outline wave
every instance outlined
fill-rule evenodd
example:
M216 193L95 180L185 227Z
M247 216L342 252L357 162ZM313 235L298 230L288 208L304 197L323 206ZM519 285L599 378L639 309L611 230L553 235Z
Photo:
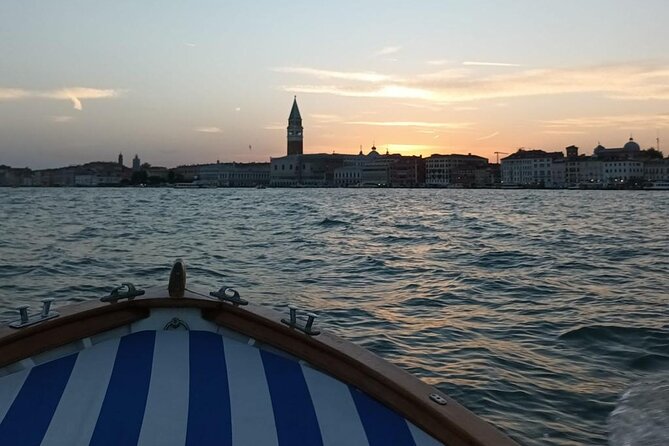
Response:
M348 222L335 219L331 219L326 217L321 221L317 224L320 226L327 227L348 226L351 224Z
M592 325L582 327L566 332L558 337L562 340L582 340L605 341L614 341L625 340L629 341L633 339L645 339L649 337L660 338L664 339L669 335L669 331L660 329L643 327L631 327L607 325Z

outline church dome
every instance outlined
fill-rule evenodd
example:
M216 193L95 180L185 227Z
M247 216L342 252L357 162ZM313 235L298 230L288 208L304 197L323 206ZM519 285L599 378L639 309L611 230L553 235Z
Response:
M634 141L632 137L631 136L629 140L623 147L625 151L640 151L640 146Z

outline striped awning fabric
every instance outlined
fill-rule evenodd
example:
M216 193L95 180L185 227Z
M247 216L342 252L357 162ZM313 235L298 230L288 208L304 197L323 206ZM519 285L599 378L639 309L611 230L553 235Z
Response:
M202 331L142 331L105 341L76 353L0 378L0 445L114 445L200 445L280 445L366 445L431 446L440 444L397 414L358 390L296 361L214 333Z

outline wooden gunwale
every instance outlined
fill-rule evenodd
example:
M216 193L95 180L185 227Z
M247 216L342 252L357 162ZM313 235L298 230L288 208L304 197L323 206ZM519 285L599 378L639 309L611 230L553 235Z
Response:
M148 317L152 308L197 308L201 310L203 318L228 329L235 331L301 359L336 378L361 390L397 412L436 439L451 446L511 446L517 444L495 428L450 398L406 372L365 349L326 332L314 337L308 336L281 323L281 314L268 308L250 304L244 307L236 307L226 303L202 298L201 294L188 291L181 298L169 298L165 288L152 288L143 297L111 304L94 301L57 308L61 316L22 329L0 328L0 368L38 354ZM437 393L448 402L441 406L428 398L431 393Z

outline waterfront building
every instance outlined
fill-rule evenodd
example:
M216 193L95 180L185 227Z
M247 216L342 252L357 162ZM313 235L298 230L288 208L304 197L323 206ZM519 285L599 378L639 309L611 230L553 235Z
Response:
M0 186L32 186L32 176L33 172L27 168L15 168L5 165L0 165Z
M141 164L140 159L138 156L138 154L137 153L133 159L132 166L132 170L135 172L139 172L141 169Z
M197 184L226 187L250 187L269 184L270 176L270 163L218 163L198 165Z
M623 186L627 183L632 182L637 182L639 183L643 181L644 163L639 160L609 160L605 161L601 161L603 170L602 181L605 184L611 186Z
M357 186L380 187L384 186L399 187L413 187L423 184L425 180L425 166L424 159L420 156L404 156L397 154L379 154L377 149L374 145L367 155L363 155L362 149L358 155L344 155L342 166L334 170L334 185L342 187Z
M488 163L485 167L481 167L474 170L474 182L473 187L478 188L490 187L494 187L499 185L501 180L500 175L500 164Z
M142 169L147 173L147 178L156 180L163 181L167 180L169 176L169 171L166 167L158 166L150 166L148 165Z
M335 171L343 166L345 161L350 159L355 156L350 155L336 154L303 154L301 155L290 155L278 158L271 158L270 163L270 185L282 187L299 186L314 186L321 187L334 185L335 181Z
M425 159L425 167L426 171L425 180L425 184L429 186L442 187L454 186L459 187L469 187L486 185L491 183L490 172L486 170L489 164L487 158L469 154L468 155L454 154L445 155L435 154Z
M603 164L598 158L581 154L579 156L579 147L571 145L565 149L567 155L564 161L564 179L563 186L570 188L602 188L604 183L603 170Z
M565 187L576 188L624 187L631 182L636 186L645 181L661 180L664 174L661 153L653 149L641 150L638 144L631 137L624 146L619 148L607 148L599 144L593 151L593 156L579 155L577 146L570 146L566 148L565 171Z
M376 147L373 145L362 166L361 175L361 186L381 187L390 186L391 180L391 168L392 160L387 155L385 156L379 154Z
M358 155L348 157L343 160L342 166L334 170L334 186L341 187L360 186L362 181L362 170L367 158L363 153L361 149Z
M390 164L390 187L416 187L425 183L425 160L420 156L405 156L397 154L386 155L393 161Z
M649 182L660 181L669 181L669 157L663 159L661 158L651 159L644 162L644 179Z
M516 152L506 157L501 160L501 174L502 186L549 187L562 187L564 183L564 156L562 152L547 152L543 150L532 150L520 149Z
M98 186L98 176L92 173L87 173L85 174L81 173L79 174L75 174L74 179L74 186L81 187L89 187Z
M198 179L201 165L184 165L171 169L178 181L191 182Z
M631 136L627 142L622 148L607 148L599 144L593 151L593 156L601 160L625 160L635 158L643 157L643 154L638 143L637 144Z

